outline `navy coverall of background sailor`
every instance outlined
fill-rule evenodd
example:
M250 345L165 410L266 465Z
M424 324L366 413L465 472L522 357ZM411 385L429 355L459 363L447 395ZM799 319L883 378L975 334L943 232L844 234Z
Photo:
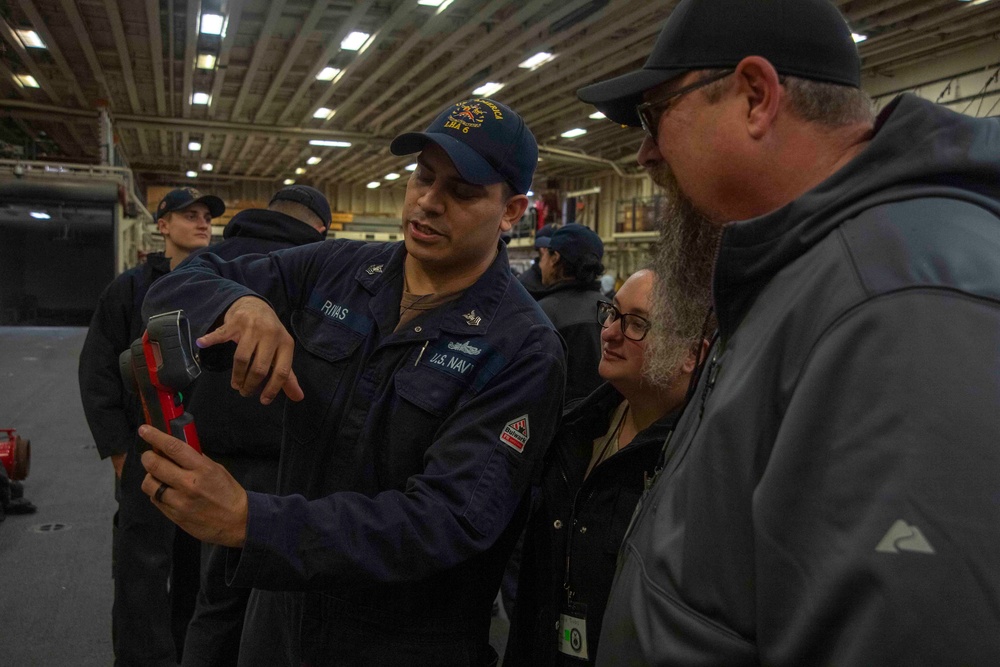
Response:
M253 587L241 650L241 665L353 664L489 665L494 656L488 642L492 604L506 561L523 524L528 486L557 425L565 381L564 352L558 337L535 302L511 275L503 244L491 266L460 298L418 317L396 333L403 282L404 245L331 241L228 262L206 253L149 292L144 314L184 307L198 334L204 333L238 297L257 294L267 299L296 339L293 368L306 398L287 404L278 496L250 492L245 548L231 551L231 584Z

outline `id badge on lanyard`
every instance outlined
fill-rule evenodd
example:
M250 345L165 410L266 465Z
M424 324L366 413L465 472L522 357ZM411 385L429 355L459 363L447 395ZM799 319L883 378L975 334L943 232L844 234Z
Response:
M561 614L558 629L558 649L560 653L584 660L589 660L586 626L586 604L567 602Z

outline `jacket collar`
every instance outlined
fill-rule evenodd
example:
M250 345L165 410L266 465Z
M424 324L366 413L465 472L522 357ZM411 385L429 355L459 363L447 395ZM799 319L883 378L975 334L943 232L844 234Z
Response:
M495 318L512 279L505 245L499 241L497 255L485 272L456 301L429 313L423 318L422 325L426 332L431 332L435 329L463 336L474 336L485 335ZM397 313L402 292L403 266L407 255L404 242L399 242L388 247L386 251L372 256L371 260L359 267L355 274L355 280L366 290L375 296L372 307L373 313L380 324L390 311Z

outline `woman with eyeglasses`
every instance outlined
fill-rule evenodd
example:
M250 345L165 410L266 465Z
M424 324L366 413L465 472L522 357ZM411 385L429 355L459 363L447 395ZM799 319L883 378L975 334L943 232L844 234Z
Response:
M663 445L681 410L697 358L690 346L676 337L650 331L650 313L655 274L641 269L623 284L612 303L602 302L597 305L597 318L602 328L599 373L605 382L568 412L549 449L540 485L533 492L534 505L525 535L517 595L504 660L504 667L594 664L602 619L614 573L618 550L646 480L653 476ZM677 361L668 377L648 378L644 373L648 347L655 334L659 353L674 355Z

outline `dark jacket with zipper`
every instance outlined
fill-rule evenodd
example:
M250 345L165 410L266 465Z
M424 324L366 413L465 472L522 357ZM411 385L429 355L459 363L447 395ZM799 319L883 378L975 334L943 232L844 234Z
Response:
M567 368L566 401L568 405L573 401L588 396L602 381L598 373L601 354L601 327L597 320L596 304L604 299L598 282L583 285L573 280L553 285L543 294L536 295L541 307L563 339L567 349Z
M277 459L280 447L285 396L280 393L270 405L262 405L256 397L244 398L231 388L231 355L236 346L231 345L220 351L208 350L203 352L203 371L189 391L188 410L193 416L204 453L214 457L235 455ZM265 254L272 251L322 241L325 236L308 224L282 213L265 209L249 209L237 213L225 227L223 241L192 253L186 261L205 253L211 253L225 260L252 254Z
M882 110L870 143L845 166L798 199L767 215L725 225L715 267L713 293L721 335L668 448L666 466L642 500L626 540L604 621L598 665L1000 665L1000 379L1000 120L965 117L908 94Z
M141 311L142 302L151 284L170 271L170 260L161 252L147 254L145 262L122 273L105 288L99 298L79 359L78 378L84 412L101 458L106 458L114 454L126 454L138 440L137 429L143 421L142 409L138 396L124 387L119 368L118 358L145 329Z
M619 547L647 477L651 477L664 442L678 414L667 415L637 434L628 445L599 465L584 479L593 451L593 441L603 436L611 427L610 419L624 398L609 384L602 385L567 414L546 456L545 467L525 536L516 604L504 658L504 666L541 667L560 664L571 665L593 664L597 649L601 622L613 576ZM574 602L586 605L586 635L589 659L586 663L558 652L557 625L570 590Z
M478 665L488 662L492 601L527 512L527 491L558 423L566 366L560 341L536 303L511 275L503 244L488 270L456 300L419 316L397 332L406 246L337 240L226 262L207 252L173 274L147 297L148 313L170 304L187 310L195 335L205 333L237 298L251 294L266 298L295 337L294 371L306 397L301 402L287 402L278 496L249 492L246 546L231 551L231 585L253 587L240 654L243 665L417 664Z

